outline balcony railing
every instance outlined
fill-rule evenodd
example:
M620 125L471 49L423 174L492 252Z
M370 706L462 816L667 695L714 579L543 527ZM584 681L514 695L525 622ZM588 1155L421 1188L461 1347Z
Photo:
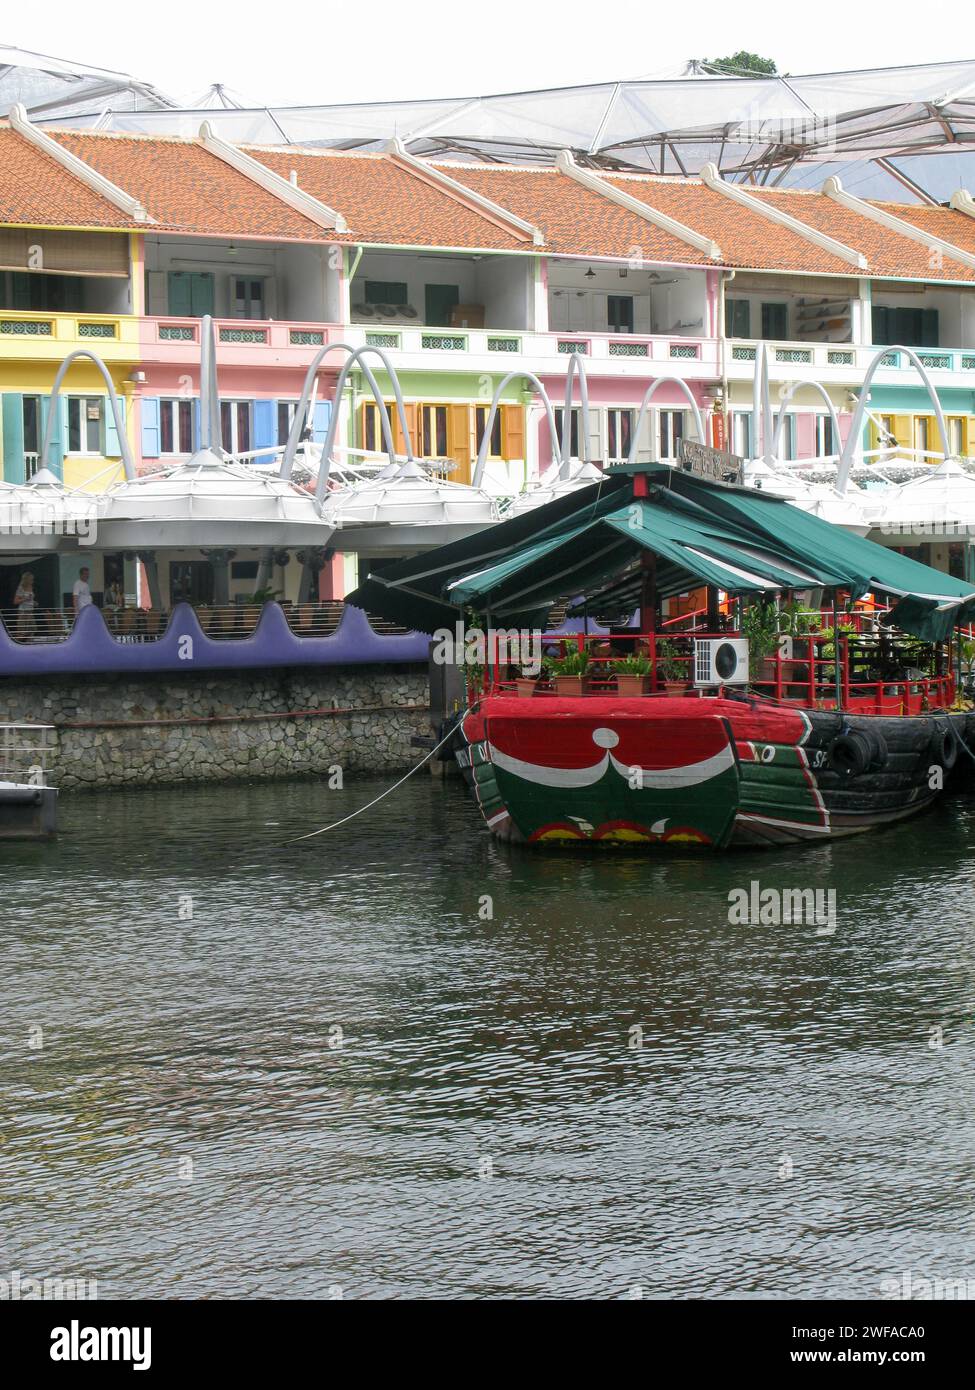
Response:
M76 619L72 611L45 607L26 614L10 608L0 611L0 621L13 641L26 646L65 642L70 636ZM193 604L193 608L202 631L212 639L241 640L255 633L262 612L262 604L204 605ZM102 616L111 635L122 645L157 641L166 634L170 616L167 611L129 607L102 611ZM346 606L340 599L300 604L285 601L280 604L292 633L301 638L326 637L337 631ZM369 625L376 634L382 636L402 635L409 630L383 619L366 614Z
M259 362L267 360L268 350L277 355L275 360L284 365L304 366L319 349L331 341L342 341L346 332L337 324L290 321L238 319L215 319L220 361ZM153 316L142 320L142 348L147 360L177 361L198 359L201 321L197 318L165 317ZM334 364L341 365L337 353Z
M94 313L0 310L0 353L6 356L39 357L59 361L69 352L80 347L89 347L107 360L139 360L139 320L136 316L107 313Z
M848 343L770 342L768 346L771 372L779 378L800 375L815 379L836 374L837 369L849 369L852 377L862 377L878 351L883 352L883 345L866 346ZM937 376L944 373L958 373L970 378L965 384L975 388L975 353L970 349L941 347L935 348L914 348L924 368ZM729 340L726 357L729 376L749 377L753 375L758 347L756 340ZM913 375L913 366L905 353L891 349L883 354L881 370L890 369Z

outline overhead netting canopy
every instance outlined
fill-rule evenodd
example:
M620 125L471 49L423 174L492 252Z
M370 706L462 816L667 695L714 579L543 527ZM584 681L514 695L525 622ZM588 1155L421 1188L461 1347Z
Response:
M172 106L173 102L152 85L125 74L73 62L0 44L0 113L6 114L14 104L22 104L33 121L60 118L87 123L109 110L121 113L133 109L144 111Z
M166 109L162 100L106 101L90 122L111 129L195 137L203 109L218 135L232 142L311 144L346 150L376 149L398 135L414 154L506 162L551 162L562 148L592 167L671 174L697 174L706 162L715 162L725 175L765 182L802 182L806 174L821 182L830 165L864 164L854 180L858 193L909 200L931 180L933 196L941 200L965 179L975 148L975 59L942 63L789 77L729 77L695 72L680 76L450 99L284 107L242 108L213 100L191 109Z

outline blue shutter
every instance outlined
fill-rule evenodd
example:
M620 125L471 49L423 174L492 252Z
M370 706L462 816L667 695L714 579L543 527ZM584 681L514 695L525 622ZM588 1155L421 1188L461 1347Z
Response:
M47 465L57 477L63 479L63 464L65 448L67 399L61 394L55 403L53 428ZM47 426L48 413L51 406L51 396L42 396L40 400L41 404L40 431L40 441L41 447Z
M105 457L114 458L121 457L121 450L119 438L115 425L114 417L108 397L105 397ZM119 404L120 412L124 429L126 403L124 398L119 398Z
M143 458L158 458L160 454L161 428L160 423L160 402L159 398L142 397L141 402L141 449Z
M277 402L273 400L254 400L253 405L253 448L274 447L277 443ZM273 455L268 454L255 457L254 463L273 463Z
M26 477L24 451L23 410L23 396L19 393L3 393L2 402L3 475L6 481L12 483L24 483Z
M332 409L332 403L328 401L319 401L314 405L313 424L313 439L315 443L325 444Z

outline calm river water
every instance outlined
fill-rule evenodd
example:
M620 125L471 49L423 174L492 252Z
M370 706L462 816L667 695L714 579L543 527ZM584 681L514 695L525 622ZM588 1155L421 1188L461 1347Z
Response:
M811 850L706 858L545 855L508 850L493 843L459 783L433 783L423 774L353 823L289 851L280 842L366 803L385 784L358 780L340 792L307 783L63 798L61 839L53 846L0 846L3 1236L0 1275L96 1277L100 1297L631 1297L881 1298L884 1280L974 1278L972 1172L975 1107L975 801L960 799L898 829ZM755 879L765 886L837 889L837 928L728 925L728 892Z

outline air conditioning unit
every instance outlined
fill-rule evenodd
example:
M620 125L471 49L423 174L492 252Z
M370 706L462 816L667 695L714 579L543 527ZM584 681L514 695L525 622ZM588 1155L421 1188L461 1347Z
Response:
M694 639L694 684L697 688L724 685L742 685L747 683L749 678L749 643L746 638L716 638Z

